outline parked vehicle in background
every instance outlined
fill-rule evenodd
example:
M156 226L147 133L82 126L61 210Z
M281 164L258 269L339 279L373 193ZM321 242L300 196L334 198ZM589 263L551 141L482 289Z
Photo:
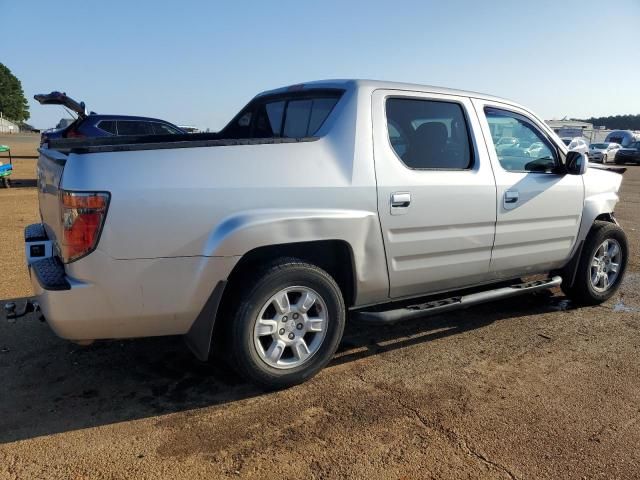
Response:
M532 158L539 158L540 154L540 153L545 147L544 143L538 142L534 142L526 149L525 150L525 155Z
M76 119L72 118L62 118L57 124L54 129L50 129L53 130L61 130L66 128L76 121Z
M87 112L84 102L77 102L61 92L53 92L49 94L40 94L33 96L42 105L61 105L76 113L79 117L74 120L62 119L55 129L45 131L41 133L41 145L50 139L63 138L82 138L130 135L163 135L184 134L185 132L175 125L160 119L147 117L97 114L93 112Z
M588 144L583 138L579 137L574 137L572 138L566 137L561 139L570 151L574 151L579 152L585 155L587 155L589 148Z
M640 141L637 141L630 144L626 147L622 147L616 151L615 160L615 164L624 164L630 162L640 164Z
M590 161L596 162L600 162L604 164L608 163L614 160L616 152L621 146L616 143L608 143L593 143L589 145L588 157Z
M499 147L505 145L514 145L518 143L518 139L514 137L500 137L497 143L496 142L496 147Z
M200 133L200 129L198 127L187 125L178 125L178 129L179 128L185 132L188 133Z
M208 360L212 346L223 350L231 366L244 376L268 388L279 388L303 382L327 365L339 345L348 317L382 325L557 286L578 304L599 304L612 296L622 281L628 256L627 240L613 215L623 177L615 172L590 168L584 154L568 150L549 127L531 111L511 101L476 93L426 86L359 80L334 80L287 87L259 94L218 134L50 140L41 150L37 168L41 222L25 229L25 249L34 291L45 318L58 335L85 344L97 339L182 334L198 358Z
M607 135L604 142L617 143L623 147L627 147L632 143L636 141L640 141L640 134L637 134L629 130L614 130Z

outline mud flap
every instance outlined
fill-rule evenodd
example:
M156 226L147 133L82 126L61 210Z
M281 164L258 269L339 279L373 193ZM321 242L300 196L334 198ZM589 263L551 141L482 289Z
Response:
M189 348L200 361L204 361L208 360L211 346L213 329L219 305L227 283L226 281L219 281L205 304L202 310L192 325L189 331L184 336L184 340Z

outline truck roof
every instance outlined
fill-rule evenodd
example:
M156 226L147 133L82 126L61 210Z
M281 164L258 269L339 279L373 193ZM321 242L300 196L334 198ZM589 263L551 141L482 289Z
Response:
M387 81L363 79L326 79L306 82L287 86L261 92L258 96L283 93L288 91L314 89L317 88L341 88L346 90L363 89L368 89L373 90L380 89L399 90L454 95L477 98L505 103L524 108L514 101L499 97L482 93L436 86L407 83Z

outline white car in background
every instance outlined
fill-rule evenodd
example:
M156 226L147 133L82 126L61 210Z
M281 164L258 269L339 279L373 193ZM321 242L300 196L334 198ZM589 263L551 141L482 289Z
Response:
M583 138L579 137L573 137L575 138L568 137L564 137L566 138L562 138L563 143L567 146L570 151L574 151L582 153L583 155L587 155L589 149L589 145Z
M540 153L545 147L545 145L541 142L533 142L529 147L524 150L525 156L534 158L538 158L540 157Z
M589 149L587 155L590 161L597 162L601 162L605 164L614 159L617 151L621 148L621 145L611 142L606 142L602 143L593 143L589 145Z

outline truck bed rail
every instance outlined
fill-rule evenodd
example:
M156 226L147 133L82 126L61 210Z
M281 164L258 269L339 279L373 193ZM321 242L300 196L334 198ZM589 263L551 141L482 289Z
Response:
M287 138L263 138L229 139L220 138L218 134L204 133L202 134L151 135L141 135L72 139L53 139L49 141L49 148L64 153L93 153L127 151L187 148L247 145L280 144L297 143L315 141L319 137Z

